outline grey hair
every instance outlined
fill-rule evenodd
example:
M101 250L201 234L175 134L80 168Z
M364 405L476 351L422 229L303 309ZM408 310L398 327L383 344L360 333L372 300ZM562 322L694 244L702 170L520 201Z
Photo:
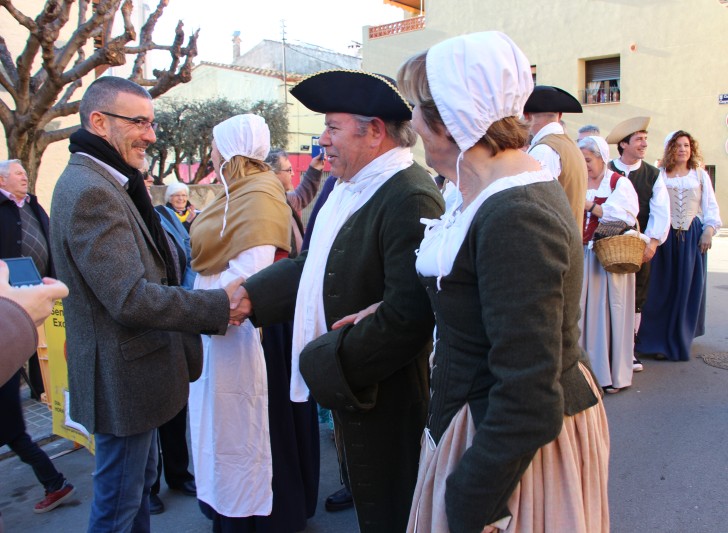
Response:
M417 135L409 120L396 121L384 120L386 134L395 141L398 146L406 148L413 147L416 143L417 139ZM376 118L353 114L354 119L356 120L358 125L357 132L360 136L365 135L367 126Z
M589 124L590 125L585 125L578 129L578 133L580 134L587 133L592 133L595 135L600 135L600 130L598 126Z
M273 170L277 172L281 170L280 166L280 162L281 158L289 158L288 153L284 150L280 148L272 148L269 153L264 162L268 164Z
M602 155L598 145L594 140L589 137L582 138L584 139L579 140L577 144L580 149L584 149L589 151L596 157L602 161Z
M89 129L90 123L90 114L95 111L111 111L118 95L122 93L143 97L151 100L152 98L148 91L141 86L129 80L123 78L112 76L104 76L94 81L88 88L84 94L81 101L79 111L81 119L81 124L84 129Z
M7 178L10 172L10 165L14 163L20 164L22 166L21 160L17 159L11 159L5 160L0 161L0 177Z

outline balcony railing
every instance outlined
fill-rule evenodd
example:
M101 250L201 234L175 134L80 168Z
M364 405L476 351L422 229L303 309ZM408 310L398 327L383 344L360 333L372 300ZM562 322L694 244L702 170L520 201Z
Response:
M591 82L587 88L579 91L581 103L589 105L593 104L616 103L620 102L621 96L619 87L613 79L610 86L610 81L600 82Z
M421 30L425 28L425 17L423 16L406 19L398 22L376 26L369 27L369 40L386 37L403 33Z

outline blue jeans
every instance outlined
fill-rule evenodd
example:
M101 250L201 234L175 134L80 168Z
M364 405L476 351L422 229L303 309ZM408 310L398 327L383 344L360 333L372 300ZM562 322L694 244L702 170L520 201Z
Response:
M119 437L109 434L95 434L96 462L93 484L94 493L88 531L95 533L103 532L146 533L150 532L149 498L151 487L156 478L157 454L156 429L139 434L126 437Z

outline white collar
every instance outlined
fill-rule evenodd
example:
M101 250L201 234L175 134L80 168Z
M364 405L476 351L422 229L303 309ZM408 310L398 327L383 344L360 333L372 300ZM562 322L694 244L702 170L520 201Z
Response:
M122 187L126 189L128 181L129 181L127 177L122 174L117 170L109 165L98 159L86 153L80 152L76 152L80 155L86 156L94 161L106 169L112 176Z
M642 160L638 160L635 164L629 165L623 162L620 157L613 160L613 161L616 168L626 173L638 170L642 164Z
M551 122L546 125L536 134L535 134L533 140L532 138L531 147L538 143L541 139L547 135L552 134L563 134L565 133L563 128L559 122Z

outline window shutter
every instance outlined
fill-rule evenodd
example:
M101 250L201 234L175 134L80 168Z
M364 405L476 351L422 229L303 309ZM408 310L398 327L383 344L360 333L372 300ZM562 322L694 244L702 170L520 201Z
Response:
M586 81L598 81L615 80L620 79L620 60L618 56L614 58L610 58L588 61L586 63Z

